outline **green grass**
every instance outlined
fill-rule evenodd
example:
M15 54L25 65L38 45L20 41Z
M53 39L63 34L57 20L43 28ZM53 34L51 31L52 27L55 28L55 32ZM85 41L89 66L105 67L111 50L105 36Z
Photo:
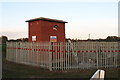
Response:
M91 78L91 77L94 73L96 70L97 69L87 69L81 70L83 69L77 70L61 71L50 71L46 69L43 69L39 67L32 66L20 64L17 64L12 62L6 61L4 58L3 60L3 78ZM120 69L118 68L113 69L115 68L110 68L108 69L103 69L107 72L106 73L105 77L108 78L117 78L119 77L119 73Z

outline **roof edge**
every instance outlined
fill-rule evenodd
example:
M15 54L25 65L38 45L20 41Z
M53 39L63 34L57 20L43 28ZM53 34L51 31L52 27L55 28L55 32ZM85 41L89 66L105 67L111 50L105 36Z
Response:
M49 21L54 22L67 23L68 23L68 22L61 20L48 18L42 17L38 17L40 18L29 19L31 20L27 20L24 22L30 22L40 20Z

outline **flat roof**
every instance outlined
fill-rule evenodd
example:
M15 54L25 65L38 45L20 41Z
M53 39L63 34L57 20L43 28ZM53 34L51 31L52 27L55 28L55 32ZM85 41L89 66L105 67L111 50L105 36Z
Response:
M53 19L42 17L38 17L40 18L29 19L31 20L27 20L24 22L30 22L40 20L49 21L54 22L67 23L68 23L68 22L61 20Z

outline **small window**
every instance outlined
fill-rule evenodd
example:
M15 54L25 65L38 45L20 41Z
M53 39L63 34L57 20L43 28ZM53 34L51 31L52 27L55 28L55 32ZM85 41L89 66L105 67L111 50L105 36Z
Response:
M53 28L53 30L57 30L58 28L58 26L56 24Z
M58 25L55 25L54 28L58 28Z

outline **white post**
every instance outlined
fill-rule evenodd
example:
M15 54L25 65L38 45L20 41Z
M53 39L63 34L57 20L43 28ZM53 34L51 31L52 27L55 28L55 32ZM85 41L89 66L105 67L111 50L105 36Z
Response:
M52 52L49 52L49 70L52 71ZM49 45L49 50L52 50L52 46L53 46L51 42Z
M97 65L97 70L98 68L98 52L97 50L96 55ZM99 47L99 42L97 46L98 50L97 48L98 51Z

